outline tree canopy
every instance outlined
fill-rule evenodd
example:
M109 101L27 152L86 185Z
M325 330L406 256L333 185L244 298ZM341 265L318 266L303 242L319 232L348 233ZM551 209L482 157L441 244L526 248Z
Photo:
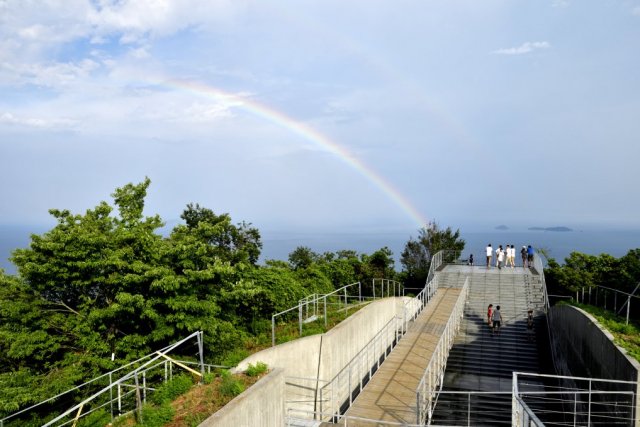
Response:
M196 203L189 203L181 214L182 223L176 225L166 237L160 231L164 224L158 215L145 216L145 200L151 182L148 178L137 184L128 184L113 191L111 204L104 201L80 214L58 209L49 210L57 224L42 235L32 235L29 247L15 250L11 256L19 275L10 276L0 272L0 417L47 398L199 330L204 330L206 360L220 364L246 342L254 342L270 328L270 315L294 306L300 298L313 293L328 293L341 286L358 281L366 283L375 277L395 278L393 254L387 247L368 255L346 250L319 255L304 246L291 252L289 261L270 261L258 266L262 245L260 231L245 222L234 224L227 213L219 214Z
M432 221L418 231L418 235L417 239L410 238L401 254L400 261L403 267L403 277L406 287L417 288L424 287L427 278L432 256L442 250L449 250L459 252L463 251L465 246L465 241L460 238L460 233L459 229L454 232L451 228L441 229L437 222Z

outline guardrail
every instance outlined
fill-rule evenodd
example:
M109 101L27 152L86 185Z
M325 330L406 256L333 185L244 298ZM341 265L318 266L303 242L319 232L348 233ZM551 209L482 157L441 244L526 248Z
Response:
M83 401L64 411L42 426L77 424L78 420L102 408L108 408L112 421L115 417L141 409L142 404L146 402L147 392L155 392L157 382L165 382L173 377L174 365L202 377L206 370L210 373L212 368L224 368L221 366L204 364L203 359L202 347L203 341L202 332L198 331L180 341L109 372L43 401L8 416L0 420L0 427L4 426L21 415L26 415L44 405L62 399L68 401ZM167 354L196 337L201 362L181 361L173 359ZM82 392L91 396L83 399ZM194 365L197 369L192 369L187 365Z
M433 278L438 269L445 263L455 263L459 258L462 252L461 251L447 250L442 250L435 253L432 257L426 282L424 283L428 284Z
M388 279L373 279L372 284L373 297L363 296L361 283L357 282L344 286L328 294L312 294L300 300L297 305L281 312L276 313L272 315L271 325L272 333L272 346L276 346L276 319L285 317L288 314L294 314L297 310L298 330L299 336L303 336L303 328L304 324L314 321L322 317L324 320L324 326L327 327L328 317L327 315L330 307L347 310L350 303L357 302L370 301L379 298L394 296L401 296L403 293L402 285L396 281ZM376 293L376 287L380 288Z
M442 335L424 372L416 391L417 419L417 424L423 424L430 422L437 399L437 394L442 388L447 359L448 355L453 343L463 316L465 304L468 296L469 288L469 278L467 277L461 292L449 318L446 324Z
M406 330L402 317L395 316L352 358L346 366L342 369L330 380L295 378L290 377L286 379L286 391L288 398L287 403L288 409L308 411L313 401L313 410L334 415L342 413L344 408L349 407L355 398L395 347Z
M602 306L605 310L610 309L613 305L613 311L618 315L626 308L626 322L627 326L629 323L632 298L640 298L640 295L633 294L640 288L640 282L631 294L615 289L603 286L597 285L593 287L588 287L585 294L585 286L576 291L576 301L585 304L597 306ZM621 294L621 301L624 301L618 311L618 295ZM613 294L613 302L607 299L612 292ZM592 301L592 289L595 289L594 296ZM602 296L599 301L600 288L602 291ZM609 308L607 308L607 300L609 303Z
M546 426L539 418L550 414L561 415L564 420L562 425L626 425L635 426L639 425L640 421L636 406L638 382L563 376L514 372L512 384L512 425L541 427ZM559 408L570 408L570 410L555 411L548 409L552 403ZM552 386L548 384L551 379L559 384L566 383L573 386ZM545 407L544 411L536 410L533 405L542 403ZM529 383L525 382L524 377L534 381L534 387ZM535 413L540 412L540 417ZM548 421L546 425L552 424Z

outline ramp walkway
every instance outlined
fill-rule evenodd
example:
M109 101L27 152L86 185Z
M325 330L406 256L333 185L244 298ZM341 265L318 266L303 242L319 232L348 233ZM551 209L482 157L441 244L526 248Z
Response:
M546 356L546 329L544 311L544 293L539 275L533 270L521 267L497 269L493 267L448 265L439 274L439 282L445 286L458 283L469 277L470 281L469 296L463 320L448 359L443 388L439 395L432 420L432 425L511 425L511 397L513 372L543 373L544 367L540 362L542 356ZM500 305L503 319L503 326L499 334L493 335L487 319L487 308L489 304ZM528 308L534 311L534 332L538 332L537 336L528 334L526 321ZM543 389L543 383L529 383L531 389Z
M349 426L372 426L371 422L357 420L357 418L415 425L417 416L416 409L416 389L439 340L461 292L464 280L460 283L440 284L435 296L420 315L416 319L412 326L356 399L345 415L350 419Z

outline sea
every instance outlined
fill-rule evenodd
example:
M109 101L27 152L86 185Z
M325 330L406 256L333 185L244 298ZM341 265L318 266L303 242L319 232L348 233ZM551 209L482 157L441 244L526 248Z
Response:
M640 248L640 230L624 230L596 229L565 231L551 231L520 229L499 230L495 229L479 229L467 231L460 229L461 237L466 242L462 257L467 258L472 253L477 262L481 262L486 244L491 243L494 248L500 245L513 245L519 250L524 245L530 245L538 249L542 248L552 258L561 263L574 251L595 255L606 253L616 257L624 256L629 250ZM369 254L386 246L392 251L397 270L401 270L400 256L407 241L418 236L417 231L405 230L381 231L375 230L352 232L309 232L273 230L261 230L263 246L260 262L264 263L267 259L287 260L290 253L298 247L305 246L317 253L334 252L341 250L353 250L359 253ZM16 274L16 268L8 259L16 248L28 247L31 234L41 234L49 229L43 227L15 225L0 225L0 267L8 274Z

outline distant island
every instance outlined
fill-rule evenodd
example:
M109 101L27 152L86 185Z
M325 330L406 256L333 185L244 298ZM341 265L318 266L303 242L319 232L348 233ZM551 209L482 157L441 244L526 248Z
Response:
M508 230L509 228L508 226L504 225L500 225L495 227L496 230Z
M529 227L528 230L535 231L547 231L562 232L566 232L573 231L571 228L563 226L559 226L555 227Z

